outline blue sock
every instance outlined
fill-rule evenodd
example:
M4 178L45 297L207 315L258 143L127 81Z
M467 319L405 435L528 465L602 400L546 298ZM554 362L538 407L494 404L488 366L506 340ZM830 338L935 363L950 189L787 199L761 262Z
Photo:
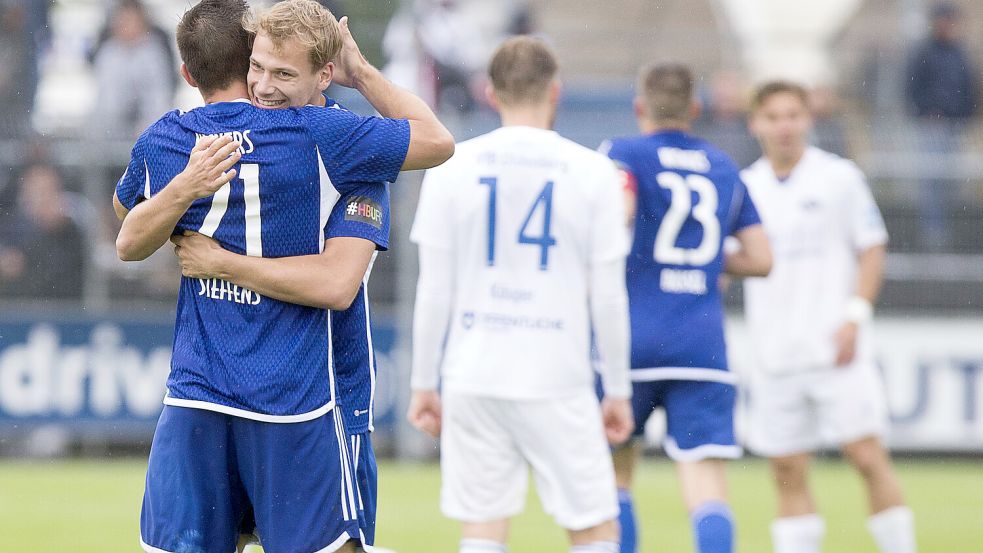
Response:
M733 516L730 508L725 502L711 501L701 505L691 513L691 521L694 533L694 538L697 553L732 553L734 549L734 527Z
M620 525L621 533L620 549L622 553L636 553L637 535L636 522L631 494L630 490L618 488L618 496L620 511L618 520Z

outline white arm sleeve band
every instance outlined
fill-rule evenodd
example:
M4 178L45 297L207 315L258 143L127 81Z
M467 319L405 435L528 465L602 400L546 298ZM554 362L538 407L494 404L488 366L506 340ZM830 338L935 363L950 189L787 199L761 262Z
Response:
M591 269L590 294L590 308L596 343L600 357L600 370L605 395L614 398L627 398L631 396L630 369L629 365L630 337L627 293L625 285L625 259L620 257L614 260L609 260L594 264Z
M420 267L413 321L411 386L413 390L436 390L439 382L439 367L442 359L443 347L451 316L452 300L454 293L454 251L421 244L419 248L419 263Z

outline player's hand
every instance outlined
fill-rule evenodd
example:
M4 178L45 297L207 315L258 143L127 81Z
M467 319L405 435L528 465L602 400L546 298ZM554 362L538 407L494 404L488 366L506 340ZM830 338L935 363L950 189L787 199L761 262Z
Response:
M370 64L362 54L350 31L348 17L344 15L339 22L342 39L342 46L341 50L334 60L335 66L331 82L350 88L357 88L360 75Z
M241 155L239 151L240 143L232 140L228 135L218 136L211 136L200 139L191 152L187 166L180 175L182 188L193 199L205 198L213 195L223 186L236 177L236 170L232 167L240 161Z
M634 423L630 400L617 398L605 397L601 403L602 414L606 437L611 445L619 445L627 441L634 430Z
M834 336L834 341L837 349L836 366L845 366L851 363L855 356L858 331L858 325L854 322L845 322L837 331Z
M417 390L412 393L407 418L414 428L427 434L434 438L438 438L441 432L442 420L442 409L440 397L436 390Z
M180 261L183 276L191 278L220 278L218 266L220 257L225 254L229 253L220 246L217 241L201 234L186 231L183 235L172 236L171 240L174 244L174 250Z

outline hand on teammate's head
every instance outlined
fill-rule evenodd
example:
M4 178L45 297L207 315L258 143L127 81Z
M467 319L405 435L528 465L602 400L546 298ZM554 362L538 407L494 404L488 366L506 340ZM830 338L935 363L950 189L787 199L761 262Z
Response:
M343 43L342 48L335 60L335 67L333 77L333 83L350 88L357 88L360 72L369 64L361 52L358 45L354 39L350 30L348 17L344 15L339 22Z

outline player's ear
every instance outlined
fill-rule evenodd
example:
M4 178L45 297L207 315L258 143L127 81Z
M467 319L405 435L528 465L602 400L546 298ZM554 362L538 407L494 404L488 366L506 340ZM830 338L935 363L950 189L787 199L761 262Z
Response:
M194 88L199 88L197 83L188 70L186 65L182 62L180 69L180 73L183 78L190 86Z
M500 111L501 104L499 100L491 83L487 83L485 87L485 96L489 106L496 111Z
M559 103L562 92L562 84L559 79L555 79L550 83L549 92L549 97L550 105L555 107Z
M329 61L319 72L319 82L318 87L322 92L329 87L333 78L334 63Z
M756 138L759 136L758 128L757 123L757 115L756 110L752 109L752 110L748 112L747 119L747 127L750 134Z
M633 100L633 108L636 118L640 120L647 119L647 112L644 100L640 96L635 96Z
M694 98L691 102L689 112L690 120L694 121L698 119L703 109L703 102L698 98Z

